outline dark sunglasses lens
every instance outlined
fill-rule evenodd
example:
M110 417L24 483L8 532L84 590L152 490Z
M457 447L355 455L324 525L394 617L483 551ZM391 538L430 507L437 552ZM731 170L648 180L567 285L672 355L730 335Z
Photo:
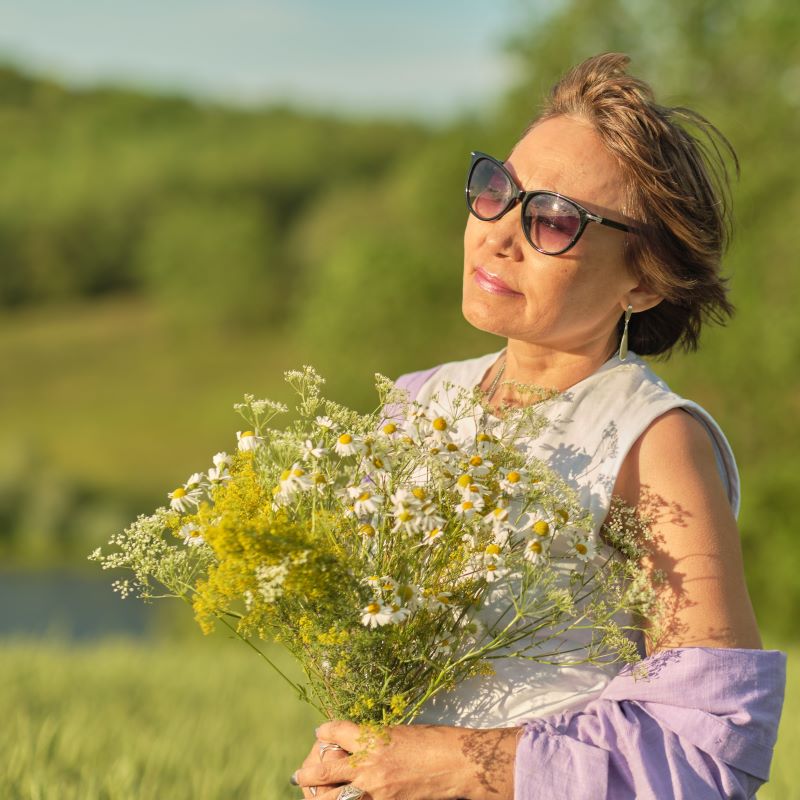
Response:
M498 165L487 159L480 159L474 165L469 177L467 188L469 207L476 216L484 220L492 220L503 213L515 195L515 187L505 173Z
M566 199L548 194L536 194L531 196L524 209L524 225L531 241L535 247L545 253L556 254L568 248L574 241L580 231L581 217L578 208Z

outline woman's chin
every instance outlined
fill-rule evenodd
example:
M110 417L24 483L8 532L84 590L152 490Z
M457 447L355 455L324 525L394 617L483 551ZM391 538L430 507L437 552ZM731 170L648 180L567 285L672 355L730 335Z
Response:
M503 324L502 320L489 308L484 304L477 304L473 302L468 302L465 300L462 304L462 314L465 320L476 329L505 338L509 337L510 333L508 326Z

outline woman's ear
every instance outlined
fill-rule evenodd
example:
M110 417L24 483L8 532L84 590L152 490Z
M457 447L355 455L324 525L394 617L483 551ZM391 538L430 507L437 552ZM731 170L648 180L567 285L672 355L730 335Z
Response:
M627 309L628 305L632 306L635 313L640 313L648 310L659 304L664 299L661 295L642 284L639 284L623 296L621 303L623 310Z

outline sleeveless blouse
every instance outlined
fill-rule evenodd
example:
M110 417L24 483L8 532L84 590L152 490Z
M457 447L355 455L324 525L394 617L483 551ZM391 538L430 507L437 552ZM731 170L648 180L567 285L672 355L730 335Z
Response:
M619 470L632 446L654 420L673 408L682 408L702 423L712 442L718 467L733 513L738 514L740 498L738 473L733 453L719 426L704 409L672 392L641 358L630 352L625 362L614 356L594 373L555 397L539 404L537 408L548 424L535 436L516 441L526 454L545 462L575 490L580 504L592 513L595 535L606 518ZM449 692L436 696L424 708L416 722L486 728L518 725L524 720L577 709L596 699L621 668L622 664L569 666L502 657L491 660L495 675L467 680ZM411 397L434 412L447 413L448 391L477 386L503 351L476 358L444 364L426 372L402 376L397 383L410 389ZM590 632L568 631L561 642L565 647L587 644ZM474 420L461 420L458 436L474 435ZM493 611L491 601L482 612L484 622L491 624L491 615L503 606L500 600Z

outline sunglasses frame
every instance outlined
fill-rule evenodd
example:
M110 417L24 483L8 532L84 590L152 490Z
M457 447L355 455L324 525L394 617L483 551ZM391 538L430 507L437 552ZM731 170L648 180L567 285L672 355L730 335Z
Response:
M591 212L576 201L560 193L549 190L526 190L519 188L512 175L501 161L483 152L473 151L471 155L471 162L465 185L465 195L468 211L478 219L489 222L498 220L519 202L521 206L521 226L526 239L533 248L542 254L556 256L567 252L578 242L589 221L629 233L637 233L636 229L630 226L598 215ZM580 225L570 241L563 249L556 251L543 250L533 242L530 233L530 226L525 226L525 211L529 202L536 196L556 197L572 205L578 211ZM511 186L517 188L517 194L513 196L499 213L491 217L483 217L474 210L470 202L469 184L476 166L481 160L487 160L501 170L508 179Z

